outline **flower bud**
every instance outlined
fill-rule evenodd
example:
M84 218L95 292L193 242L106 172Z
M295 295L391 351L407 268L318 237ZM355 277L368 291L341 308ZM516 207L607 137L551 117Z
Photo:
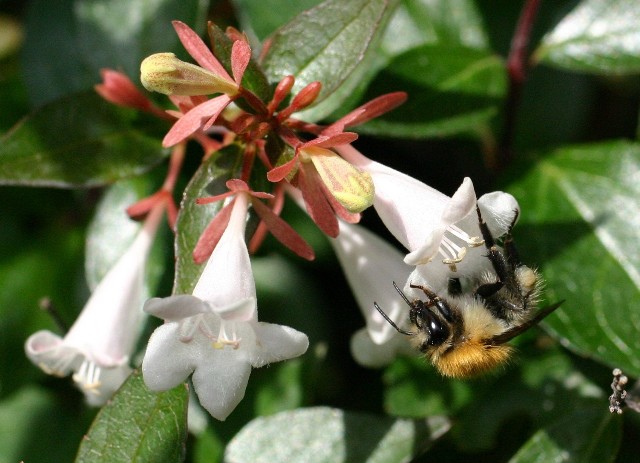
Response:
M374 197L374 185L370 174L360 170L332 151L321 147L307 147L301 153L309 156L329 192L351 213L358 213L372 205Z
M182 95L186 96L205 95L216 93L224 93L234 97L238 92L238 87L234 82L227 80L212 72L196 65L179 60L173 53L160 53L149 56L141 62L141 82L147 90L154 91L168 95Z

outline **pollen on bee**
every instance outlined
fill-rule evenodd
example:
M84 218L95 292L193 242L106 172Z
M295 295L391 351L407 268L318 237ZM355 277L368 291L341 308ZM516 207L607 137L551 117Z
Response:
M538 276L534 270L526 266L522 266L516 269L516 276L519 283L524 289L531 290L535 286L538 280Z

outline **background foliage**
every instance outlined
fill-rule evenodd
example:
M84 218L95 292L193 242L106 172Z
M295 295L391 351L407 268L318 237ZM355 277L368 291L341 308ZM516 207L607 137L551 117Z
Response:
M155 1L96 0L0 1L0 12L0 208L0 462L52 462L83 461L170 461L211 462L226 456L234 461L369 461L499 461L630 461L639 454L640 422L636 414L609 415L607 399L613 366L634 378L640 377L640 145L637 140L640 85L640 4L634 0L563 0L541 2L531 35L529 71L520 93L506 70L509 47L524 3L510 0L364 0L319 2L314 0ZM160 396L148 393L136 375L103 411L89 409L69 381L45 376L24 357L23 341L38 328L55 329L52 321L37 308L40 298L50 297L67 322L75 318L96 281L113 258L104 247L105 239L121 250L132 234L119 225L105 228L105 217L159 186L166 152L159 146L164 127L140 114L108 105L91 91L103 67L119 68L137 82L139 61L152 52L171 51L186 59L169 22L178 18L203 33L208 18L221 27L233 25L246 32L255 46L270 36L273 42L263 64L269 82L294 73L297 87L318 79L325 83L321 103L304 112L308 120L332 120L363 101L388 91L407 90L410 100L399 109L365 125L356 146L368 156L414 176L450 195L464 176L472 177L479 194L501 188L517 197L523 211L514 235L524 261L538 266L547 281L546 302L566 301L542 327L516 339L520 355L512 365L492 376L467 382L443 380L420 358L401 358L382 371L363 370L349 356L349 337L363 322L326 239L294 206L286 206L283 215L316 249L316 262L302 262L269 239L254 260L261 319L292 326L310 335L311 347L303 358L253 372L245 399L225 423L210 421L204 431L186 436L186 391L177 389ZM236 154L228 150L221 164L198 164L198 155L189 156L181 184L191 198L212 180L232 173ZM174 262L167 232L154 253L148 291L163 296L172 292ZM179 244L180 289L187 290L195 275L184 255L199 231L184 229ZM363 224L385 234L373 213L365 213Z

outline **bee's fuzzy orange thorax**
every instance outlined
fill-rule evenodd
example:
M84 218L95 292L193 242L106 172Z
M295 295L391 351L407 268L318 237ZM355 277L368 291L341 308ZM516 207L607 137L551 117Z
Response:
M486 373L507 361L512 353L513 348L507 345L492 345L484 343L482 340L470 340L442 354L436 354L432 356L431 360L435 366L443 376L458 378L468 378Z

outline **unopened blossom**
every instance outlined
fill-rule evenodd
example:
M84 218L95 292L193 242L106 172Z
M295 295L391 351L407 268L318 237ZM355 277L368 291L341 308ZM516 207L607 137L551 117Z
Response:
M103 82L94 86L96 92L106 100L114 104L125 107L133 108L147 112L163 118L167 116L162 110L154 105L133 83L124 73L110 69L103 69L100 71Z
M144 381L151 390L160 391L172 388L183 382L191 375L195 391L202 406L216 419L224 420L243 398L252 367L257 367L302 355L308 347L307 335L288 327L258 321L255 285L244 236L249 198L248 193L239 193L236 197L227 227L206 265L191 295L175 295L170 297L150 299L145 305L145 311L165 320L164 324L155 330L150 339L142 366Z
M225 93L232 96L238 93L238 85L232 80L228 80L215 73L196 65L182 61L172 53L157 53L144 59L141 64L141 82L147 90L162 93L168 95L183 95L187 96L198 95L206 95L214 93Z
M163 139L163 146L170 147L184 140L199 130L206 130L212 126L225 108L241 93L241 81L251 57L251 50L248 44L241 40L236 40L232 45L231 57L232 77L195 32L185 24L179 21L173 21L173 25L182 44L199 65L184 62L178 59L171 53L160 53L146 58L141 65L141 80L145 88L172 96L189 96L193 98L214 93L222 94L211 99L197 99L189 111L181 115Z
M356 139L358 135L348 132L342 132L327 136L323 136L297 145L292 159L268 172L267 177L271 182L278 182L287 178L301 191L307 211L319 228L330 237L336 237L339 232L337 217L352 223L359 221L359 212L370 206L373 199L374 187L370 174L346 161L330 148L341 146Z
M89 404L98 406L104 404L122 384L131 371L129 360L138 337L143 319L142 305L145 264L164 209L164 204L158 204L149 214L136 238L96 287L78 318L63 338L47 330L37 331L26 340L25 349L28 358L46 373L62 377L73 373L72 379L84 393Z

